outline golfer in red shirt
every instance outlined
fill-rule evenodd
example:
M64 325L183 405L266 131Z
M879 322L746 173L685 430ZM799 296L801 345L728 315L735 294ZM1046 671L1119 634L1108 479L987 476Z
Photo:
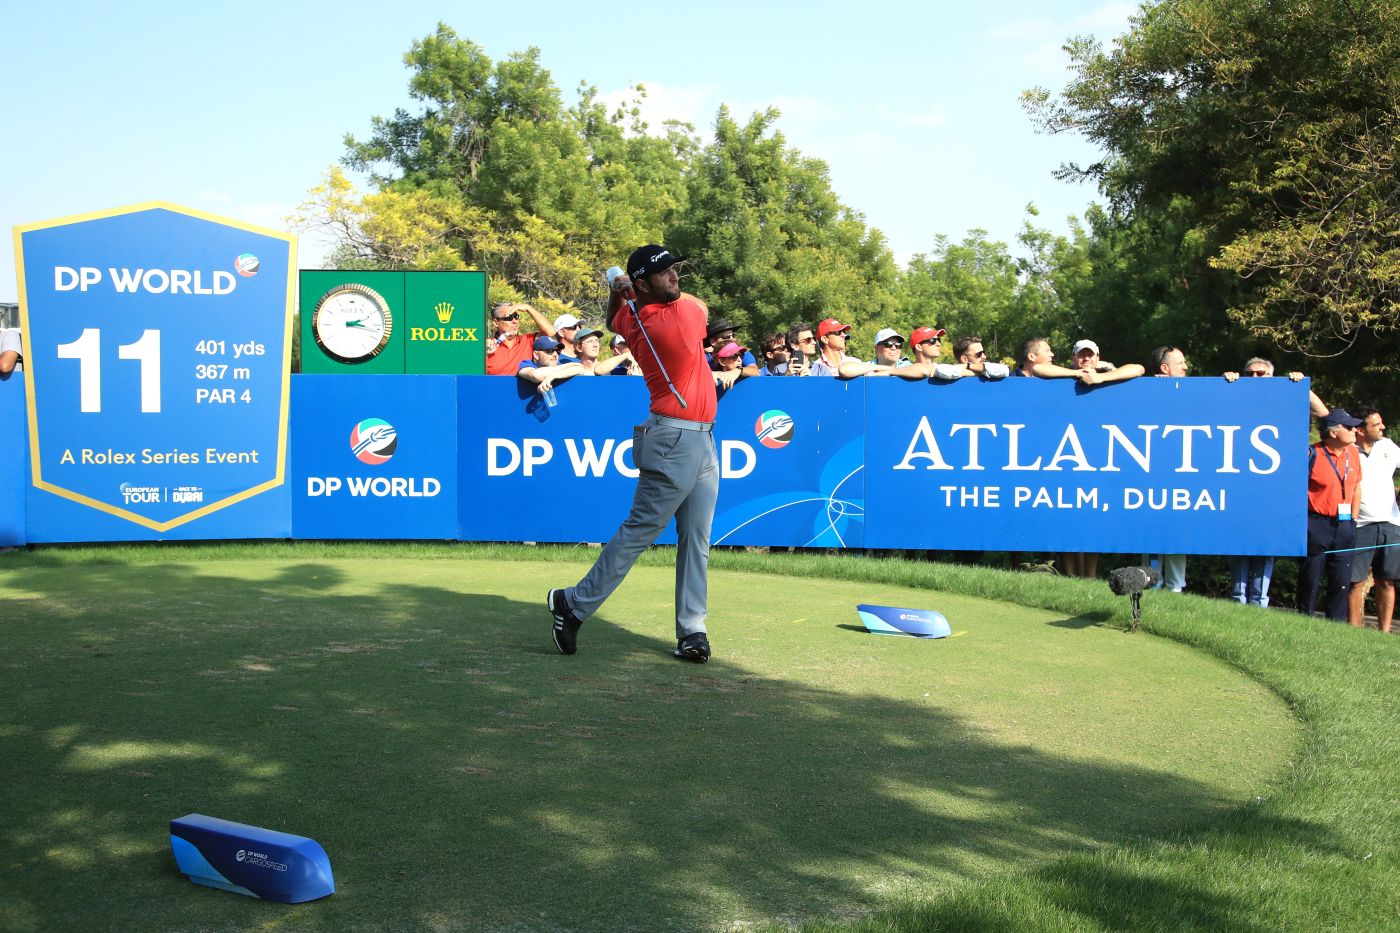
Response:
M610 328L623 336L642 372L650 393L650 417L634 430L633 457L639 476L631 511L584 578L575 587L550 589L546 601L554 620L553 638L560 653L575 654L578 630L622 582L639 556L654 542L674 515L678 537L675 617L678 658L699 663L709 660L710 650L706 632L708 547L720 476L712 434L717 399L714 380L703 350L709 311L702 301L680 291L677 264L685 260L657 244L637 248L628 259L627 274L613 277L607 315Z

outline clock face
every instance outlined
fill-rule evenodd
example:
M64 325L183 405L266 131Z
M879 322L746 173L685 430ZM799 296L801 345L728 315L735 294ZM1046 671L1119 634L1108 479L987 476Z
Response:
M350 283L333 287L318 301L312 315L312 330L316 343L329 357L344 363L359 363L373 358L386 347L391 337L393 320L387 301L378 293L364 285Z

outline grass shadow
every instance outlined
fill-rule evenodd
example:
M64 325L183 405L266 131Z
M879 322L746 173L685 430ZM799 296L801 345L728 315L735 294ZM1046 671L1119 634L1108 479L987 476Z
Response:
M912 890L1173 828L1222 810L1214 789L1174 774L1052 755L996 738L943 707L869 693L854 694L757 672L723 660L695 667L672 660L669 631L654 638L610 623L607 609L587 624L580 656L563 658L553 651L541 601L462 591L462 585L352 576L342 562L302 561L257 579L219 573L218 565L93 566L80 575L38 568L14 570L12 585L42 595L43 607L0 628L0 747L6 760L23 762L0 808L12 902L0 919L39 918L40 926L121 929L218 928L281 921L306 929L456 928L703 929L743 922L863 913L887 905L890 889ZM179 887L164 832L167 819L194 811L315 836L332 854L339 894L318 904L290 908ZM1155 926L1131 906L1094 907L1095 876L1072 859L1042 877L1043 889L1095 924ZM1178 903L1194 924L1232 917L1238 905L1210 891L1134 877L1115 880L1151 905ZM1280 826L1292 845L1312 843ZM443 562L443 573L471 572Z

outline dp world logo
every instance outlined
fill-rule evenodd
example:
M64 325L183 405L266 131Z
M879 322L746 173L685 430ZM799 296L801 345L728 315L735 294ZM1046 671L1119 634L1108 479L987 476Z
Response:
M370 418L362 421L355 426L350 436L350 447L353 454L362 462L373 465L383 464L391 458L397 448L397 433L394 427L382 419Z
M244 862L247 858L247 854L246 850L241 849L235 854L236 861L240 862Z
M235 261L235 269L238 274L243 277L251 277L257 274L260 266L260 262L257 256L251 253L243 253L238 255Z
M763 413L755 423L755 435L763 446L774 449L785 447L792 440L795 428L794 420L786 413L780 410L770 410Z

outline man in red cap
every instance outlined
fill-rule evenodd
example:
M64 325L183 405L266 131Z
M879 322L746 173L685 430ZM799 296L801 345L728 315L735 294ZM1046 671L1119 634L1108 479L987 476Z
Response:
M913 355L911 360L915 364L925 364L930 367L937 364L941 349L941 338L946 335L946 330L922 325L911 332L908 345Z
M971 370L959 363L947 363L939 362L941 350L941 338L946 335L946 330L929 326L920 326L911 333L909 344L913 351L913 361L910 366L896 370L894 374L907 379L923 379L932 378L951 381L969 375Z
M842 363L859 363L860 361L846 353L847 343L852 325L843 324L832 317L819 322L817 329L817 339L820 350L818 358L812 361L808 369L808 374L814 376L840 376Z

